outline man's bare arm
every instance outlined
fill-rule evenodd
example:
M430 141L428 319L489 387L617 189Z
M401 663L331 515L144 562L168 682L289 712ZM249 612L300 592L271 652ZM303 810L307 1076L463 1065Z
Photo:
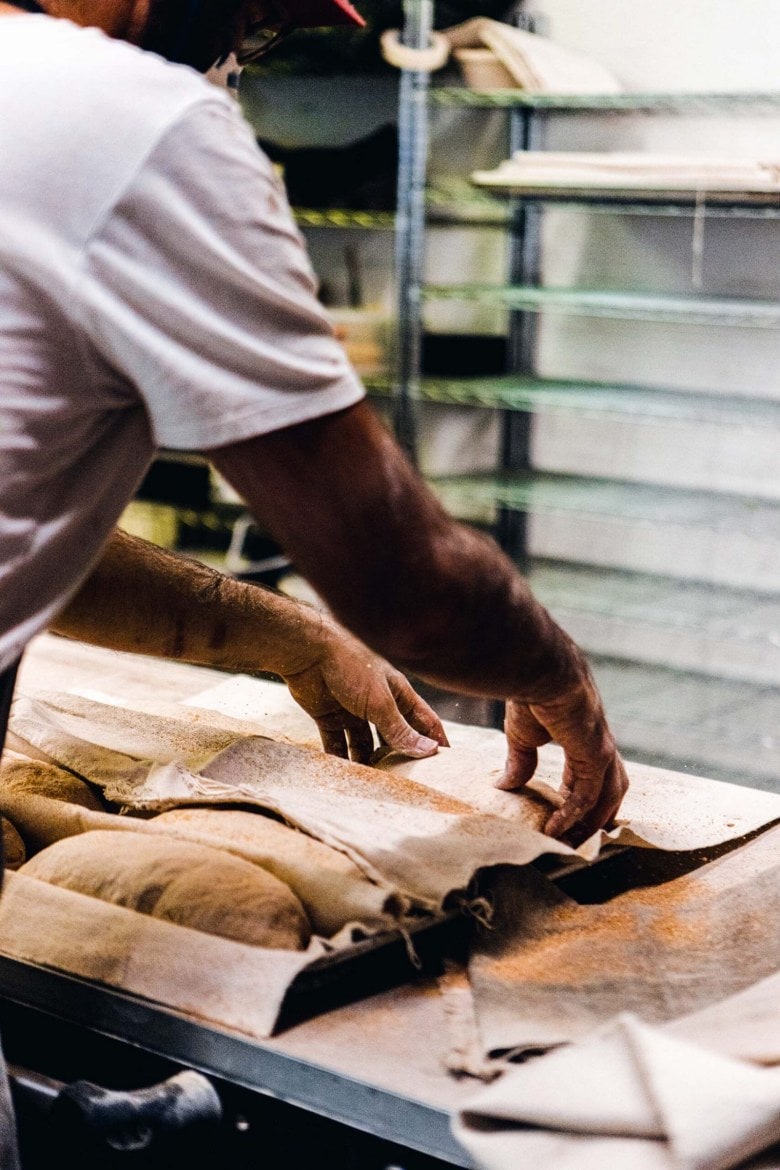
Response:
M405 459L392 438L364 402L346 411L208 453L212 461L244 498L256 517L274 534L300 570L327 601L340 621L394 664L450 689L508 700L509 757L503 786L520 787L534 773L537 747L554 737L565 749L564 808L553 816L546 829L557 835L576 826L578 836L591 831L614 816L627 784L597 691L581 653L533 596L513 566L492 541L450 519Z
M363 762L369 761L374 746L369 724L373 722L388 743L409 755L428 755L446 740L440 721L401 674L329 618L306 606L259 586L239 582L190 559L171 554L117 530L110 541L99 564L51 628L60 634L111 648L239 671L268 671L283 677L296 700L317 722L325 750Z

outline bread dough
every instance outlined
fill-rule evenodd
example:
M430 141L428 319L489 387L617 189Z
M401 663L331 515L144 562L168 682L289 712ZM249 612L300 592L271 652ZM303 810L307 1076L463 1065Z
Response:
M305 949L312 931L301 903L284 883L251 863L208 846L154 835L96 830L52 844L21 868L20 873L84 894L184 926L244 943L285 950Z
M2 833L3 864L6 870L17 870L26 861L26 851L24 843L14 824L4 816L0 820L0 826Z
M380 886L370 880L348 856L321 841L258 812L218 808L179 808L160 814L145 824L148 830L225 849L261 867L289 885L302 902L317 934L330 938L349 923L358 922L373 929L391 929L402 911L399 901L389 888Z
M87 783L69 772L51 763L29 759L18 756L9 760L5 759L0 767L0 787L7 791L45 796L52 799L78 805L96 811L105 811L105 806Z

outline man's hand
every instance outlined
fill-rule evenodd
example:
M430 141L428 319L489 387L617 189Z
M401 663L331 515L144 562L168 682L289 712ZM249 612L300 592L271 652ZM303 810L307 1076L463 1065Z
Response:
M446 735L438 716L416 693L403 675L329 619L323 618L322 637L312 649L314 657L309 665L283 677L294 699L316 721L325 752L364 764L370 763L375 747L371 724L375 725L382 741L392 748L409 756L420 758L434 754L439 746L448 746Z
M628 787L628 779L607 724L597 689L588 669L583 667L583 676L572 688L545 702L529 704L516 701L507 703L505 727L508 743L508 759L504 775L497 787L506 790L515 790L523 787L533 775L537 764L537 748L552 740L564 748L565 762L561 792L564 803L547 821L544 831L553 838L565 835L573 845L580 844L592 834L612 821Z
M562 809L551 817L546 832L581 840L614 817L627 784L594 684L575 645L535 598L516 568L491 539L451 519L364 401L342 411L211 452L211 459L277 540L339 621L382 656L413 675L444 689L509 701L507 731L511 743L505 787L522 787L534 771L537 746L553 738L566 753Z

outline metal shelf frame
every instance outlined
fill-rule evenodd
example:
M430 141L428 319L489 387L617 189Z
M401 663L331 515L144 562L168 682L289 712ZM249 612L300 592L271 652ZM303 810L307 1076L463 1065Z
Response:
M780 302L737 298L681 296L642 292L542 287L531 284L514 285L464 284L454 285L426 286L422 293L422 300L460 300L500 306L527 314L545 311L621 320L633 320L654 323L697 325L713 324L766 329L780 328ZM528 372L518 358L512 367L521 373Z
M508 116L508 150L541 149L547 115L570 113L703 114L780 114L780 91L587 94L531 94L518 89L477 91L459 86L429 86L427 76L402 71L400 102L401 150L396 248L398 297L398 357L392 391L396 428L409 452L416 453L416 405L421 401L452 401L503 410L500 473L524 473L529 470L530 415L541 402L542 382L534 379L533 358L538 314L543 311L613 319L700 326L719 325L764 329L780 327L780 304L747 298L689 297L638 291L539 288L540 221L544 206L554 205L606 214L764 218L780 218L780 198L776 194L717 192L697 196L695 192L638 192L559 189L524 191L473 189L425 189L429 111L431 106L504 109ZM425 302L444 299L473 301L505 307L508 312L508 375L517 379L514 390L494 379L487 390L485 380L426 380L421 377L420 362ZM425 287L422 276L427 222L441 228L466 225L507 231L509 243L509 282L505 285L469 284ZM405 44L425 46L432 23L431 0L405 0ZM525 557L524 522L513 509L498 522L502 545L522 564ZM519 21L532 30L532 21L520 14ZM590 397L598 388L590 386L582 391ZM531 402L529 386L536 385Z
M776 114L780 111L780 91L740 92L621 93L615 94L536 94L517 89L503 89L488 91L479 91L457 86L440 86L431 89L431 102L437 105L495 109L514 109L537 113L590 113L605 112L668 113L695 115L731 113Z

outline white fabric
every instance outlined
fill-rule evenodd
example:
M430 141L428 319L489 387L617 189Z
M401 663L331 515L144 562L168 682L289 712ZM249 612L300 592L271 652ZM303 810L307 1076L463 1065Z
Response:
M666 1026L670 1033L730 1056L757 1064L780 1065L780 970L727 999L681 1017Z
M533 1165L536 1170L558 1170L565 1164L606 1169L629 1166L636 1170L660 1166L685 1170L727 1170L780 1141L780 1069L759 1069L670 1036L625 1014L575 1046L566 1047L512 1070L466 1105L455 1130L458 1137L474 1155L479 1166L495 1170L508 1166ZM537 1132L516 1128L533 1125Z
M71 23L43 16L17 15L0 18L0 305L0 670L55 615L89 569L158 446L204 451L333 412L358 400L364 393L317 300L314 277L279 181L233 101L193 71Z
M650 191L722 192L727 191L776 193L780 188L780 165L776 159L736 159L703 155L670 155L645 152L566 152L518 151L492 171L477 171L470 176L477 185L523 189L544 188L578 189L585 188Z
M588 93L607 94L620 92L622 86L609 70L593 59L543 37L485 17L477 17L442 31L452 48L487 47L511 76L515 86L534 93L584 94Z

